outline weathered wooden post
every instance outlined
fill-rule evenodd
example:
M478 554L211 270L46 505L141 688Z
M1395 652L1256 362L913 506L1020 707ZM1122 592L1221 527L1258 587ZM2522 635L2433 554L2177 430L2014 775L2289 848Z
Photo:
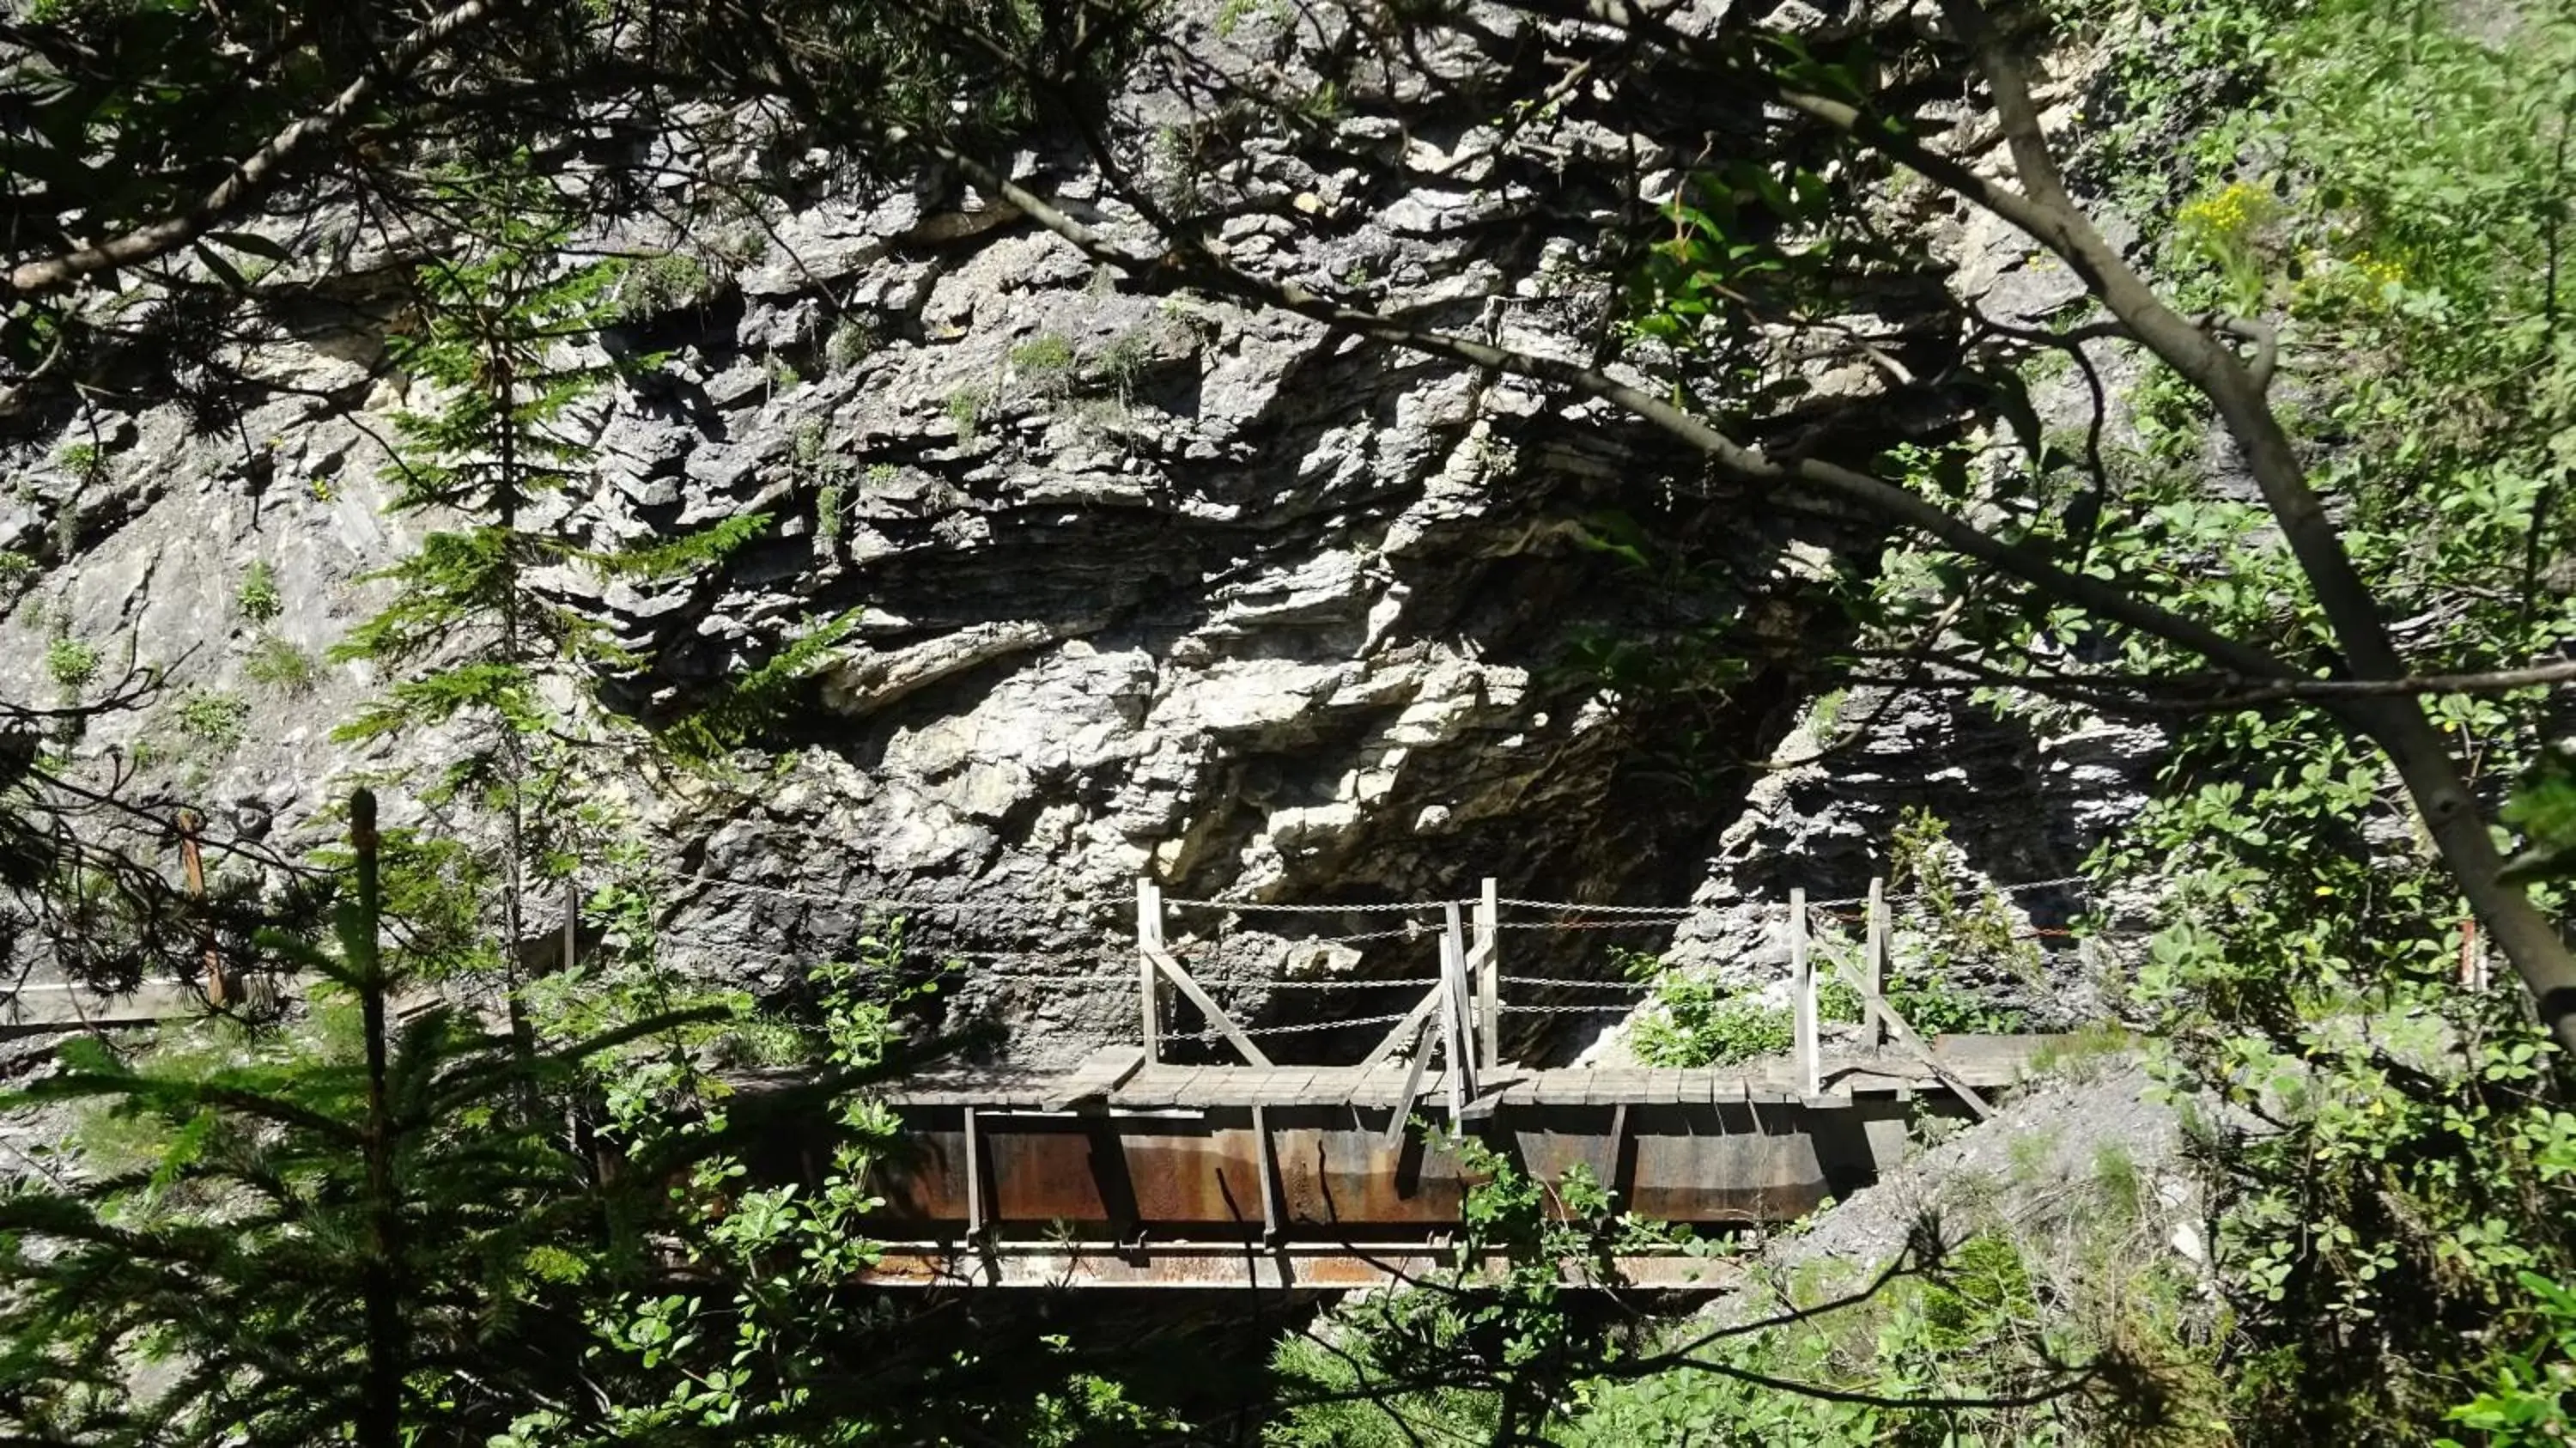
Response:
M184 879L195 908L204 975L204 987L208 1004L220 1010L232 1003L230 985L223 967L208 906L200 840L201 821L194 811L182 809L177 815Z
M578 933L581 899L576 877L567 876L565 882L564 918L562 936L562 969L568 973L576 967L578 956Z
M1471 1027L1468 1019L1471 1003L1460 905L1453 901L1445 907L1445 922L1440 944L1444 997L1440 1013L1444 1074L1451 1131L1463 1130L1464 1110L1471 1084L1472 1066L1470 1058Z
M1863 986L1866 1000L1875 1001L1885 996L1889 937L1883 878L1873 876L1868 892ZM1864 1042L1874 1050L1888 1041L1888 1032L1881 1012L1873 1006L1863 1010Z
M1791 957L1794 1023L1795 1065L1801 1098L1811 1100L1821 1095L1820 1050L1818 1036L1817 994L1810 953L1806 900L1804 888L1791 888L1789 908L1789 941Z
M1159 976L1154 955L1163 948L1160 887L1147 878L1138 880L1136 923L1144 1058L1147 1065L1159 1064Z
M1478 982L1482 1056L1480 1065L1489 1072L1499 1072L1502 1063L1499 1053L1500 1002L1499 995L1499 915L1498 882L1488 876L1481 881L1480 897L1474 921L1476 949L1480 963Z

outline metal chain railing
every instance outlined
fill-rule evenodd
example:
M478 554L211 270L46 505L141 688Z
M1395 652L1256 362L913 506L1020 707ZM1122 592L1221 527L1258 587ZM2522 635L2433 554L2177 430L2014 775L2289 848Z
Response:
M1074 916L1135 909L1141 898L1163 908L1246 917L1372 915L1408 917L1388 928L1315 936L1252 933L1291 946L1353 946L1435 940L1443 933L1435 917L1456 910L1477 910L1480 932L1664 931L1699 917L1761 906L1750 900L1667 906L1488 896L1496 910L1485 911L1478 899L1401 902L1277 902L1158 896L1074 896L1051 899L945 899L835 895L816 890L760 884L697 871L667 870L667 877L705 887L847 910L914 914L957 923L947 928L968 934L989 917L1014 913ZM933 949L935 959L985 966L977 975L996 986L1042 986L1097 991L1138 990L1140 975L1131 964L1088 971L1045 968L1063 955L1052 950ZM1620 1015L1640 1009L1657 989L1655 982L1555 975L1494 974L1494 991L1506 986L1547 991L1604 993L1623 999L1509 1002L1487 996L1499 1015L1543 1016ZM1250 992L1426 991L1443 985L1441 977L1335 978L1224 975L1210 971L1197 984L1231 1008ZM1406 1012L1234 1026L1240 1037L1262 1038L1346 1031L1419 1019L1420 1009ZM1866 925L1871 896L1808 900L1809 918L1841 925ZM2089 880L2073 875L1985 886L1989 895L2011 896L2049 889L2089 887ZM1208 962L1230 931L1221 925L1214 937L1165 947L1172 959ZM665 933L680 944L723 950L776 949L751 939L722 942ZM2077 939L2073 929L2029 925L2010 932L2014 940ZM1166 1041L1211 1042L1229 1039L1229 1031L1210 1029L1160 1033ZM1879 894L1882 908L1921 901L1921 891ZM1502 919L1503 909L1550 913L1547 919ZM1039 968L1009 969L1022 961Z

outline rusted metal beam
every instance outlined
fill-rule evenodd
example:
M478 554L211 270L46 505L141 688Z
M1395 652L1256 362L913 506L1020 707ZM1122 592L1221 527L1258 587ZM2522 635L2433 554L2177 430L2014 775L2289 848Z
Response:
M1264 1104L1187 1113L1007 1113L957 1106L897 1107L905 1125L872 1170L870 1186L885 1202L870 1230L905 1236L905 1225L963 1234L980 1225L999 1238L1044 1234L1059 1224L1142 1230L1152 1238L1275 1233L1286 1239L1443 1230L1454 1223L1470 1182L1464 1162L1438 1144L1384 1131L1403 1117L1362 1108ZM1808 1106L1794 1100L1498 1106L1479 1134L1536 1179L1553 1182L1577 1164L1597 1173L1631 1210L1654 1220L1711 1224L1788 1220L1874 1180L1892 1140L1870 1124L1905 1120L1909 1109L1891 1098L1864 1098L1850 1105ZM1274 1205L1253 1222L1255 1198Z
M988 1252L966 1253L943 1241L887 1243L861 1282L891 1288L1296 1290L1335 1291L1423 1280L1455 1269L1455 1254L1413 1240L1372 1244L1300 1243L1259 1250L1234 1242L1158 1242L1140 1249L1110 1241L1001 1244ZM1677 1254L1635 1254L1613 1258L1617 1276L1607 1282L1591 1275L1588 1262L1561 1262L1566 1284L1579 1288L1623 1287L1659 1291L1726 1291L1741 1282L1742 1267L1736 1262ZM1483 1273L1496 1277L1510 1269L1507 1260L1496 1254L1478 1265Z

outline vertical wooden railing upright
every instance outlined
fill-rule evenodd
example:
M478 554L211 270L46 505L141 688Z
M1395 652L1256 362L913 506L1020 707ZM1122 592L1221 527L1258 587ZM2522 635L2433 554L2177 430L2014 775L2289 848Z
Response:
M1161 888L1148 880L1138 881L1137 936L1145 1045L1148 1064L1160 1062L1160 987L1166 981L1201 1011L1211 1028L1231 1043L1248 1064L1266 1067L1273 1064L1250 1037L1170 953L1163 937Z
M1474 919L1474 937L1470 950L1470 963L1477 967L1477 1013L1480 1030L1480 1065L1487 1074L1497 1073L1504 1067L1500 1054L1500 1019L1501 1011L1499 957L1500 913L1497 881L1491 877L1482 878Z
M1789 893L1788 938L1793 996L1793 1027L1796 1079L1801 1097L1811 1102L1822 1094L1817 982L1811 956L1805 889L1794 886Z

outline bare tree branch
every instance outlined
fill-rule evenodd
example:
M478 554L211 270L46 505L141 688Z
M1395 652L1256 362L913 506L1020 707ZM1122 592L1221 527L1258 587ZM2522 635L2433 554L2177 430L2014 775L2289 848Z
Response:
M463 34L494 19L525 0L463 0L396 42L378 62L349 84L323 110L294 122L249 156L191 209L92 246L15 264L7 277L5 294L25 296L60 290L96 273L148 261L189 243L258 201L286 179L306 154L338 137L391 84L405 78Z

